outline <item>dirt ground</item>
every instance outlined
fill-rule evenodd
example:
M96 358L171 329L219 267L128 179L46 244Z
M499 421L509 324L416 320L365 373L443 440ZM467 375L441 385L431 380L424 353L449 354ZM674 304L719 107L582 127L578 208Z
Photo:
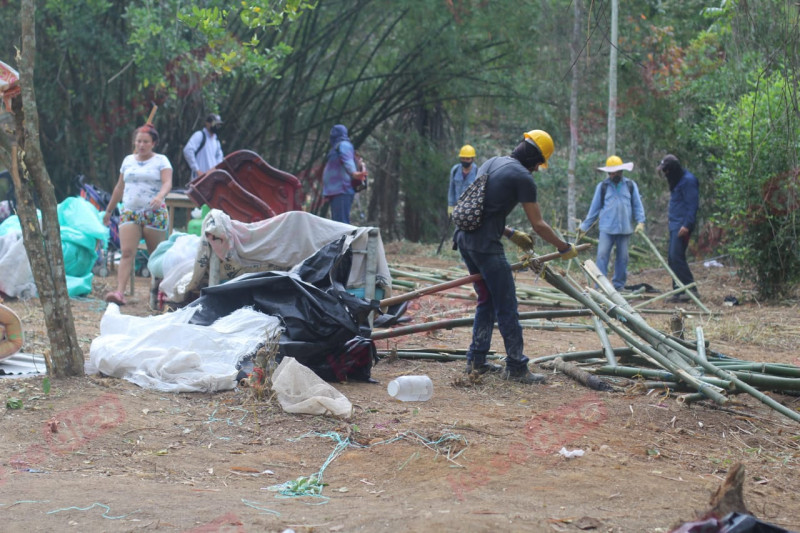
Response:
M243 532L258 531L549 531L664 532L708 508L709 498L735 462L745 464L744 498L750 512L767 522L800 531L800 425L746 395L737 395L722 409L710 402L680 404L675 397L630 387L630 381L613 377L616 392L595 392L549 370L547 384L532 386L504 382L491 375L473 383L463 379L463 364L387 358L372 369L380 384L346 383L335 385L355 406L349 420L283 413L276 400L257 399L250 388L212 394L171 394L142 389L126 381L96 376L53 381L49 394L43 390L43 378L0 379L0 399L21 398L23 409L3 409L0 439L0 530L9 532L106 531ZM750 361L800 364L800 315L797 300L769 307L754 300L752 291L730 267L704 268L702 263L693 266L704 302L716 316L695 315L696 307L685 304L689 331L702 324L711 349ZM600 348L595 332L525 330L526 352L531 358L567 351ZM100 300L112 279L96 278L92 298L72 300L78 335L87 357L106 305ZM471 330L462 327L378 341L378 348L467 349ZM435 393L430 401L402 403L388 396L385 385L396 376L424 373L433 379ZM5 301L23 318L27 352L42 353L49 347L38 301ZM429 248L387 244L389 263L444 268L459 266L454 255L436 256ZM467 300L432 295L415 301L408 314L419 324L426 315L462 307L466 317L473 304ZM282 497L269 487L321 472L325 485L318 497ZM148 279L138 279L136 293L122 313L147 316ZM662 269L630 273L629 283L645 282L665 290L670 280ZM669 314L647 314L649 324L666 331ZM773 393L772 398L797 411L800 397ZM562 448L585 451L584 456L567 459L558 453ZM726 295L735 295L742 304L731 308L722 304ZM520 273L517 282L536 283L530 273ZM501 338L496 332L492 347L502 354ZM565 321L588 324L585 318Z

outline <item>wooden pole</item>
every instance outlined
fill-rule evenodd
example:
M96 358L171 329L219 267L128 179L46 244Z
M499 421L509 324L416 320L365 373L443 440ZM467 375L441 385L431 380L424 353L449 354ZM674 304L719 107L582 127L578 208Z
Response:
M675 273L674 273L658 251L657 247L650 240L643 231L639 232L639 233L646 242L673 279L678 287L685 291L688 296L693 299L696 304L707 314L712 314L702 303L697 297L693 291L687 290L687 287L680 281Z

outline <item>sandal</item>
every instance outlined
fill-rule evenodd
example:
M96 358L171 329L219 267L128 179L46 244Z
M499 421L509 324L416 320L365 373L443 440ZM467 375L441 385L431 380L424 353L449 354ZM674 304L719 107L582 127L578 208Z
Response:
M106 294L104 300L110 303L114 303L118 305L125 305L126 303L125 299L123 295L120 291L111 291Z

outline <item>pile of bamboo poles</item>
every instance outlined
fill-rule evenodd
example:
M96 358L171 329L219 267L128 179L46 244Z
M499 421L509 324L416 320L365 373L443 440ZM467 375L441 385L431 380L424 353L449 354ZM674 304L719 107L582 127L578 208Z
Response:
M588 279L584 287L567 274L545 266L542 276L551 286L524 285L518 281L517 287L520 304L527 304L526 297L538 306L564 308L519 313L524 326L548 330L593 329L598 336L601 350L556 354L535 359L534 363L556 362L561 371L569 370L571 375L587 371L596 376L617 376L629 379L648 390L661 389L673 391L681 404L709 400L721 405L727 404L730 395L746 393L788 418L800 422L800 413L776 401L763 391L770 391L794 394L800 392L800 366L752 362L731 358L708 349L701 326L696 328L696 341L689 342L650 326L641 314L647 312L675 312L643 309L648 305L680 292L687 292L704 312L712 314L689 290L693 286L677 283L677 289L632 305L642 294L620 294L590 259L580 265ZM473 299L468 284L478 275L463 277L463 270L447 269L428 269L413 264L392 268L394 288L413 289L406 296L400 295L381 302L386 304L440 292L453 297ZM432 330L471 326L475 317L438 320L415 325L373 332L373 341ZM394 356L445 361L465 359L464 350L422 350L391 351ZM573 317L591 318L591 325L555 321ZM609 339L610 332L622 339L626 347L613 348ZM396 278L406 278L439 284L416 289L416 283ZM444 317L464 309L453 309L436 315ZM516 271L526 267L523 262L511 266ZM445 289L459 289L460 293L443 293ZM542 265L554 257L542 256Z
M589 287L581 288L575 280L546 267L544 275L548 282L592 311L600 342L603 347L602 351L577 354L558 354L534 360L539 363L559 357L585 363L603 363L588 370L601 375L610 375L647 380L646 387L670 389L679 394L679 401L686 402L709 399L723 406L732 394L747 393L785 416L800 422L800 413L783 405L758 389L793 393L800 390L800 368L790 365L755 363L734 359L713 352L709 353L701 328L697 328L697 340L693 344L653 328L615 288L590 259L582 264L584 271L599 290ZM607 329L623 339L630 351L620 352L612 348L608 339ZM622 365L618 359L636 362L639 366Z

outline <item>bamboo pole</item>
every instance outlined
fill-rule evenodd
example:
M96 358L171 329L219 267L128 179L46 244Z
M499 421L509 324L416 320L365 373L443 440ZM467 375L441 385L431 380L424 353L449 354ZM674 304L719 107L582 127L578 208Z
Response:
M612 391L613 387L604 381L569 362L565 362L562 358L558 357L552 363L553 367L569 377L594 390L603 391Z
M701 326L697 326L695 332L696 330L696 339L697 353L699 357L706 361L708 360L706 353L706 348L703 330Z
M594 329L600 340L604 353L609 365L614 366L617 364L616 357L608 336L606 329L602 324L601 320L595 315L593 317Z
M668 370L658 369L649 369L633 367L628 367L619 365L614 367L606 365L595 369L593 372L604 375L611 375L631 378L640 377L662 381L672 381L683 380L680 376L676 375ZM717 378L705 376L698 377L705 385L726 390L734 388L729 381Z
M581 351L560 353L536 358L531 360L531 363L538 364L554 360L557 358L561 358L565 361L582 360L594 358L600 358L604 357L604 350L592 350L588 351ZM630 348L625 347L623 348L614 348L612 349L617 356L631 355L635 352Z
M618 292L607 278L591 260L586 260L582 266L587 273L607 295L607 299L593 289L589 289L589 294L595 299L606 305L610 309L620 306L631 314L633 323L627 326L664 355L685 371L696 376L699 372L691 366L687 360L682 357L680 353L670 349L657 342L656 330L650 327L646 322Z
M608 314L595 302L565 280L565 278L554 273L549 267L545 267L544 273L545 279L555 287L570 295L590 309L605 322L621 337L630 345L653 359L665 368L698 391L702 392L719 404L724 404L728 400L720 392L719 388L704 383L681 368L650 345L646 345L640 342L630 333L616 324Z
M483 277L478 273L450 281L427 287L386 299L380 301L380 307L388 306L414 299L431 294L480 280ZM541 263L545 263L552 260L557 259L562 255L557 252L556 252L533 258L535 260ZM522 261L511 265L511 271L517 271L530 267L530 261ZM580 252L590 248L589 244L575 246L575 250Z
M686 286L681 282L658 251L657 247L652 242L643 231L638 232L647 243L653 252L668 272L678 287L682 288L689 297L693 299L696 304L707 314L711 314L711 312L706 308L693 291L687 290Z
M790 386L790 384L783 381L772 381L766 382L754 374L741 376L736 372L729 372L703 359L696 354L666 336L662 335L664 344L669 345L675 349L680 350L702 368L724 380L729 380L736 388L749 394L780 413L800 423L800 414L786 407L748 384L745 380L761 384L774 383L783 386ZM628 312L617 305L611 312L617 315L621 320L627 320L633 317ZM775 380L782 380L786 378L771 378Z
M371 340L378 340L440 329L450 329L457 327L472 326L474 322L474 315L466 318L450 319L407 326L373 332L371 336ZM581 316L585 316L591 313L589 310L559 310L555 311L536 311L519 313L520 320L537 319L548 319Z

